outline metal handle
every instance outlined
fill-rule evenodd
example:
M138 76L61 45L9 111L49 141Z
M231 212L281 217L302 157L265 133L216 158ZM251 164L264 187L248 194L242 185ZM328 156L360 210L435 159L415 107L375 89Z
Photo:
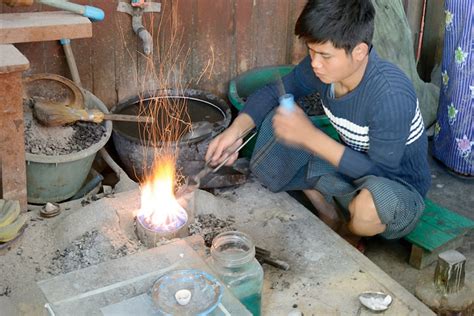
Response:
M220 168L224 166L227 161L236 153L246 145L257 133L255 132L244 142L235 150L222 162L216 167L213 170L212 168L212 173L213 173L217 172ZM251 130L247 131L249 132L244 133L241 137L242 138L246 136Z

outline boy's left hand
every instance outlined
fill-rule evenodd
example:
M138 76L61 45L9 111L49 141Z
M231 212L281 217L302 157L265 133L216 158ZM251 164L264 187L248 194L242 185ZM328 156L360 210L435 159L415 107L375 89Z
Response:
M290 145L297 147L306 147L308 142L311 138L311 134L315 133L317 129L299 106L295 105L294 109L290 112L278 107L272 121L275 134L278 140Z

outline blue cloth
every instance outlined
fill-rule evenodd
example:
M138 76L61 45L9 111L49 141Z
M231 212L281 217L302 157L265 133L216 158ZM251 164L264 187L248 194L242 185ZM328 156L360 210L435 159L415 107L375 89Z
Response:
M373 48L369 56L369 61L363 79L355 89L341 98L332 98L330 92L330 86L321 82L314 74L309 56L304 59L293 71L282 79L285 91L294 95L296 99L317 91L321 96L324 111L346 146L343 156L337 170L343 176L353 180L370 175L387 178L396 181L400 180L414 186L423 197L428 190L431 180L427 159L427 140L422 119L413 85L400 69L390 63L379 58ZM260 133L253 160L271 159L274 155L287 155L287 160L281 160L280 165L273 163L272 167L258 172L272 173L272 189L280 190L293 178L289 175L305 167L309 178L315 178L334 168L327 163L302 150L298 150L292 155L281 149L289 148L281 144L267 145L271 138L267 133ZM271 111L278 105L279 90L276 85L268 85L249 97L242 112L250 115L260 130L271 129L271 122L263 123L271 115ZM265 152L260 150L266 146Z
M474 142L474 12L474 0L446 0L445 5L446 20L444 46L442 64L442 86L440 90L440 96L434 138L434 156L444 163L449 168L461 174L474 176L474 155L472 149Z

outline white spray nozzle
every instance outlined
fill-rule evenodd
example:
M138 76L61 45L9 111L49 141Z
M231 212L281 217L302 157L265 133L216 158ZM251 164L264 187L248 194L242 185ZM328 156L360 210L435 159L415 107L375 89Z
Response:
M291 94L284 94L279 98L280 106L284 109L289 112L293 111L295 105L294 96Z

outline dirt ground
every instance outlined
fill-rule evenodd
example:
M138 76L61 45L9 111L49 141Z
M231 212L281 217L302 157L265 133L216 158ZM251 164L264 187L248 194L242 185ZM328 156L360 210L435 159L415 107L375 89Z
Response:
M434 275L435 263L419 271L407 264L410 253L410 246L407 242L401 241L389 241L378 238L373 238L368 241L366 256L380 267L393 278L412 293L414 293L415 287L425 275ZM432 184L428 194L428 198L440 205L468 218L474 221L474 178L468 179L454 175L438 162L433 157L429 156L429 160L432 177ZM467 259L466 266L466 280L474 288L474 231L472 230L465 235L463 246L457 250L463 254Z

